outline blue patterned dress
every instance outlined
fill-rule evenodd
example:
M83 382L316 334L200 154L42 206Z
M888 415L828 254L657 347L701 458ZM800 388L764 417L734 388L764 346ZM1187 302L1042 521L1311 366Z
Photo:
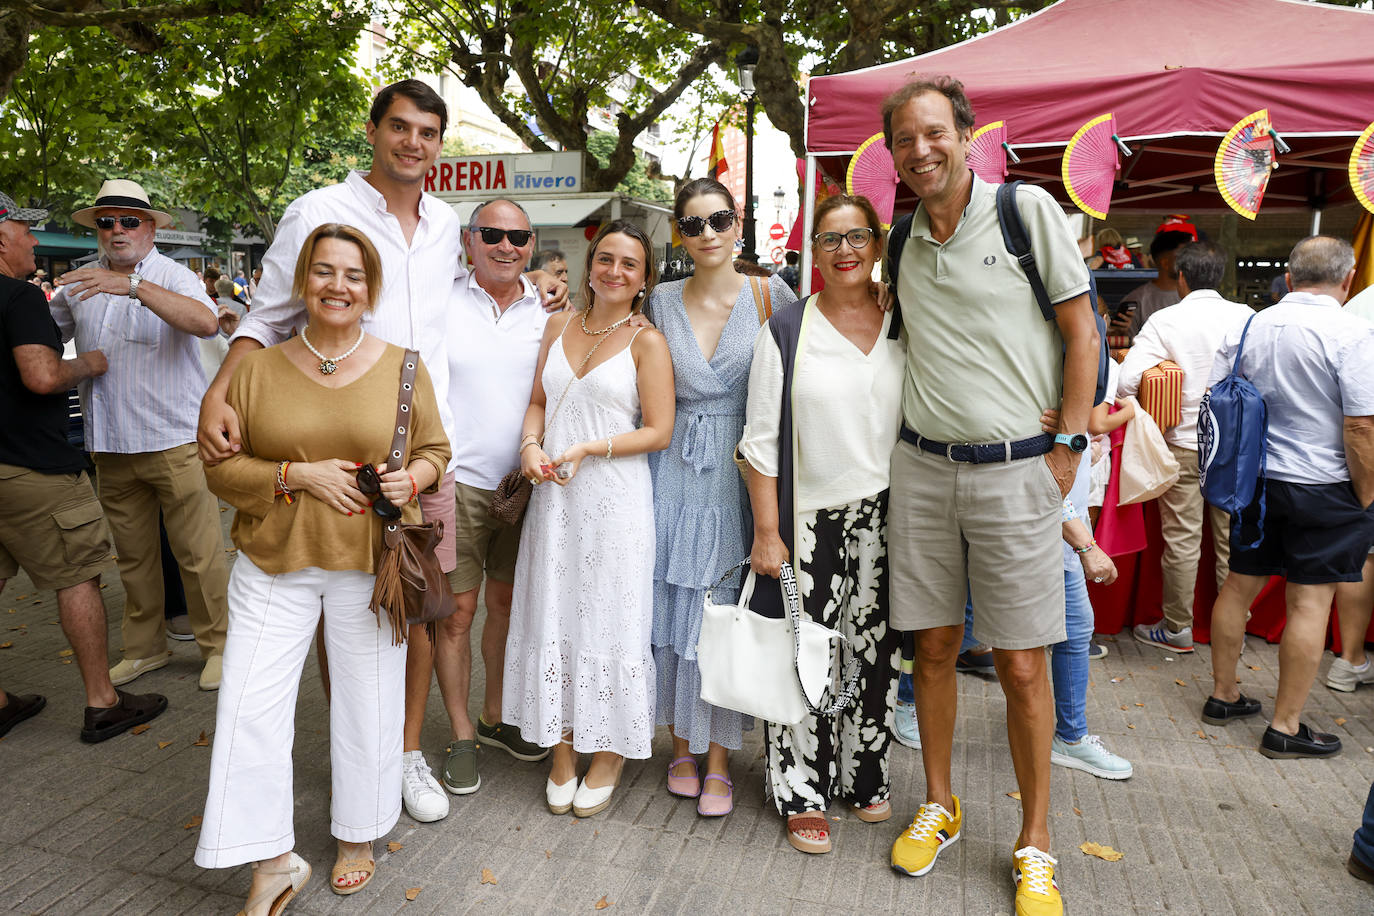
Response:
M741 747L742 731L754 723L742 714L701 702L696 650L702 619L705 592L729 567L748 555L753 532L747 493L732 456L743 430L748 378L759 322L750 284L744 285L709 363L704 357L682 304L683 280L659 284L653 291L647 312L666 338L673 359L677 412L672 441L666 450L650 455L657 532L652 643L657 676L657 722L688 741L691 754L705 754L711 741L735 751ZM796 298L778 277L768 280L774 311ZM735 601L739 581L722 586L714 596L717 602Z

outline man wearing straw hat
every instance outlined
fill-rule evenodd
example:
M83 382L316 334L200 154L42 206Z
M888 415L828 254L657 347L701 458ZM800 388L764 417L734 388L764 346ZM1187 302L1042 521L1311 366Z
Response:
M217 690L226 634L228 577L217 500L208 491L195 443L199 404L206 387L197 340L218 333L217 312L194 273L158 252L154 244L155 230L172 224L171 214L154 209L142 187L130 180L110 179L103 184L93 204L72 214L73 222L96 230L100 260L58 277L59 288L49 306L65 341L75 337L78 351L103 350L108 360L108 373L80 384L87 447L97 467L97 491L113 536L126 597L123 625L124 659L110 670L111 681L117 686L168 664L158 522L161 510L174 556L181 568L193 630L205 663L199 678L200 689Z

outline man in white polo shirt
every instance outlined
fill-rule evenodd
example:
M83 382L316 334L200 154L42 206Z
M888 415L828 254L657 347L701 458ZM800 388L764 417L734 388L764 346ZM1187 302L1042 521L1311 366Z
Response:
M1159 497L1162 539L1163 619L1153 624L1138 624L1132 632L1138 641L1181 654L1193 652L1193 604L1205 507L1198 481L1197 422L1200 402L1205 393L1213 359L1226 333L1241 325L1255 313L1248 307L1225 299L1216 291L1222 280L1227 262L1226 252L1214 242L1205 241L1186 244L1175 255L1178 289L1184 298L1175 305L1158 310L1146 320L1121 367L1117 396L1136 396L1143 373L1168 359L1183 369L1181 423L1163 432L1168 446L1182 469L1178 480ZM1229 516L1219 508L1207 508L1216 555L1215 575L1218 592L1225 579L1229 554Z
M522 271L533 249L533 235L525 210L509 200L497 199L480 204L470 216L463 243L472 260L472 272L454 282L447 313L448 399L453 418L451 474L455 477L456 505L454 524L456 566L449 575L458 611L440 623L433 666L449 715L452 733L439 779L453 795L467 795L480 788L476 751L478 743L501 747L520 760L541 760L549 751L523 739L518 730L501 722L502 674L520 526L507 526L489 517L486 510L502 476L517 467L520 430L529 401L539 348L548 317L537 291ZM486 676L482 710L475 727L468 710L472 659L470 632L484 578L487 615L480 640ZM408 702L404 744L408 758L419 753L424 703ZM414 652L429 658L417 642Z

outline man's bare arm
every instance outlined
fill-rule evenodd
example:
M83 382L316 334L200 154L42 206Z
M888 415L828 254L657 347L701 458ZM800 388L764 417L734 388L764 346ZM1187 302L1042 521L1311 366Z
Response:
M66 361L52 348L42 344L23 344L13 348L13 354L24 385L35 394L45 395L66 391L81 381L103 375L107 369L107 361L100 349L86 352Z
M261 342L249 337L239 337L232 342L220 368L202 400L198 421L197 442L200 458L205 464L213 466L230 457L242 448L237 413L226 403L229 383L237 366L247 353L263 348Z
M1355 495L1363 507L1367 508L1374 503L1374 416L1345 417L1343 424L1343 435L1346 459Z

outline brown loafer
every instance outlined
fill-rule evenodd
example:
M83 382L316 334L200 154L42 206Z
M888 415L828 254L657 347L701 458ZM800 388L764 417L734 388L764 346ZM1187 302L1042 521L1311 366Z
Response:
M45 697L38 695L19 695L11 693L8 697L7 705L0 707L0 737L4 736L18 723L35 715L44 708L46 701Z
M157 694L136 695L117 690L118 702L111 708L85 707L84 726L80 733L81 741L88 743L98 743L122 733L135 726L153 719L166 710L168 703L164 696Z

